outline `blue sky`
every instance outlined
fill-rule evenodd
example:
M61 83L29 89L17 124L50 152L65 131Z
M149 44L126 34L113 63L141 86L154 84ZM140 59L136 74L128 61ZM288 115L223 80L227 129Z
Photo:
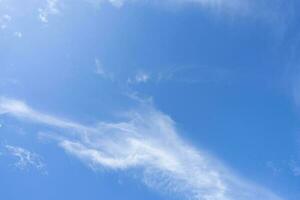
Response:
M298 2L294 0L163 0L159 1L133 0L0 0L0 199L10 200L29 199L117 200L121 199L170 200L175 199L194 200L300 200L300 107L300 74L298 53L300 49Z

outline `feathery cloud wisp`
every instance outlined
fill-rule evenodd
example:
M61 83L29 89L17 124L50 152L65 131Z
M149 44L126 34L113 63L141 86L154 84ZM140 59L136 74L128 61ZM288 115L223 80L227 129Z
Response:
M20 101L13 100L2 98L0 101L0 112L14 116L21 119L31 120L33 122L55 127L66 133L70 131L77 133L76 136L65 134L55 138L63 149L86 163L94 168L104 168L116 170L142 169L143 173L141 177L144 183L151 187L168 192L172 192L187 197L187 199L202 200L280 200L282 199L269 191L246 181L238 177L219 162L211 156L193 147L180 138L174 121L168 116L148 105L141 110L128 113L128 119L122 122L114 123L101 122L94 126L88 126L62 119L36 111Z
M6 150L7 148L8 154L9 154L17 158L17 162L15 164L16 167L23 170L29 167L32 167L38 169L36 170L40 170L44 171L45 165L42 161L40 157L40 156L35 153L29 151L23 148L15 146L9 145L5 145Z

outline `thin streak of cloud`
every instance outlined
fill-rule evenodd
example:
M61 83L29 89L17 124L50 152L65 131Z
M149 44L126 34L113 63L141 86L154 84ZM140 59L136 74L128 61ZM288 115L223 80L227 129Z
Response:
M211 156L200 150L195 149L180 138L174 121L168 116L155 109L154 107L149 105L140 110L133 111L128 113L128 119L122 122L114 123L101 122L94 126L88 126L62 119L36 111L20 101L12 100L3 98L0 102L0 112L18 117L19 118L59 128L63 132L69 132L74 129L77 133L77 136L64 134L57 137L53 136L59 144L65 151L78 158L88 165L95 169L102 168L117 170L142 169L143 175L141 178L145 184L156 189L177 194L182 195L188 199L201 200L280 200L282 199L271 192L237 177L236 175Z
M110 72L106 69L104 67L101 61L97 58L96 57L94 61L95 69L95 73L105 79L107 79L111 81L114 81L114 74Z
M75 129L81 131L90 131L92 132L96 130L94 130L82 125L77 124L67 120L58 119L58 118L43 114L44 113L37 112L26 105L24 102L15 100L9 100L6 98L2 97L0 100L0 113L8 113L13 114L17 117L28 119L32 121L35 121L41 123L47 124L58 127L63 128L70 128Z
M95 61L96 69L95 73L102 76L106 76L104 75L106 74L102 65L102 64L98 58L96 58Z

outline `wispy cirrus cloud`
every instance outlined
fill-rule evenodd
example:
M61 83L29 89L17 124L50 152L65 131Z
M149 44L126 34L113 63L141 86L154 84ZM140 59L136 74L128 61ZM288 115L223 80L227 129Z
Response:
M180 138L175 122L168 116L157 110L152 105L144 105L142 109L138 109L127 113L127 119L121 122L99 122L97 125L89 126L52 116L35 110L31 108L23 102L9 99L2 98L0 102L0 113L14 116L20 119L27 120L36 123L40 123L51 127L55 127L66 133L58 136L52 136L65 151L78 158L88 165L95 169L99 168L103 168L122 171L126 170L135 169L143 171L141 178L144 183L150 187L184 196L188 199L201 200L280 200L282 199L271 192L256 185L248 183L247 181L235 175L235 173L229 170L216 159L204 152L193 147ZM74 134L67 134L71 132Z
M16 158L17 160L14 166L20 169L23 170L30 168L34 168L40 171L46 172L45 171L45 165L39 155L21 147L9 145L5 145L5 149L6 148L8 154Z

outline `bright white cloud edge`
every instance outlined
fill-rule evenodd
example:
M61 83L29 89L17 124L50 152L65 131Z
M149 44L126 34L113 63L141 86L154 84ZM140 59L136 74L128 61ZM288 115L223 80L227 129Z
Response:
M94 126L89 126L63 119L40 112L33 109L23 102L5 98L1 98L0 103L0 114L6 114L14 116L20 119L31 121L60 129L64 133L59 136L52 135L63 149L83 161L88 165L94 168L104 168L123 171L132 169L143 170L143 175L141 178L145 184L156 189L184 196L186 199L199 200L281 200L282 198L263 188L238 177L230 170L211 156L204 152L196 149L181 139L175 126L175 122L168 116L149 105L133 112L128 112L128 120L117 123L113 123L101 122Z

